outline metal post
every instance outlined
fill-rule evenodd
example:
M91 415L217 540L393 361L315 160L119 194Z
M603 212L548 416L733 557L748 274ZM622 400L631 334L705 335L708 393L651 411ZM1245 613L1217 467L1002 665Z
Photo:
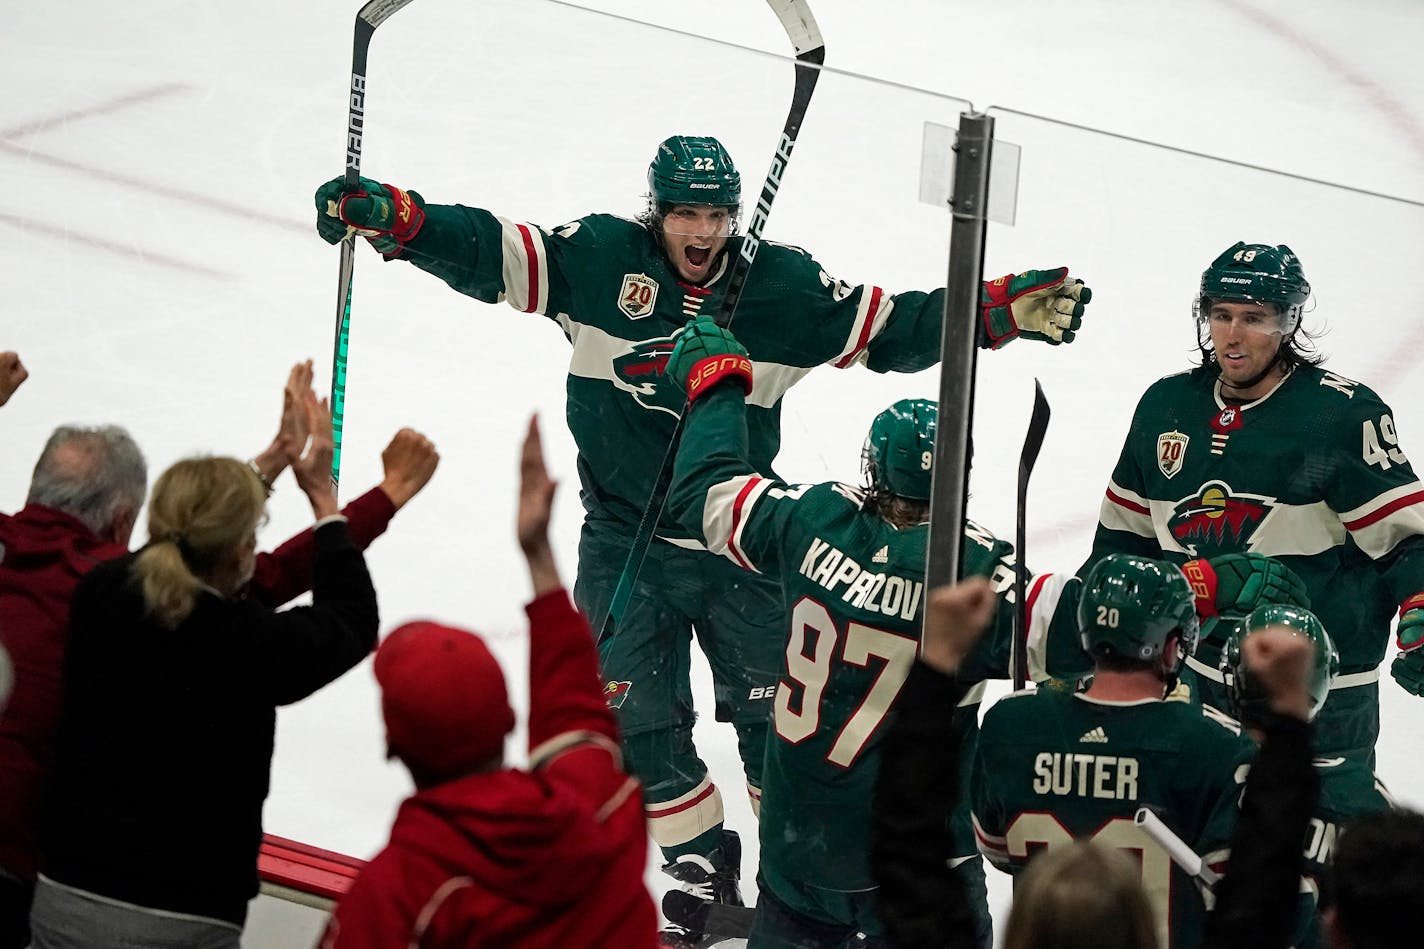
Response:
M994 118L985 114L966 112L960 116L951 206L952 218L949 261L942 336L938 419L933 474L926 588L951 582L960 576L970 468L970 447L984 249L987 224L987 200Z

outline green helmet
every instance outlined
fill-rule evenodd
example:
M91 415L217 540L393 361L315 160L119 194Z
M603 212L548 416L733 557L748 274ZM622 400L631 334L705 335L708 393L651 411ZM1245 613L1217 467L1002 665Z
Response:
M1215 259L1202 275L1195 308L1198 320L1203 320L1212 300L1237 300L1274 303L1280 312L1282 335L1289 337L1299 324L1302 308L1312 292L1298 257L1285 245L1248 244L1238 241Z
M661 143L648 171L648 182L654 206L662 208L681 204L737 207L741 200L741 180L731 158L721 144L713 137L689 136L673 136Z
M930 500L935 431L937 423L937 402L923 399L904 399L898 401L875 417L867 434L862 453L862 468L872 493L883 493L916 500Z
M1200 633L1193 592L1181 570L1171 563L1125 554L1112 554L1095 563L1084 580L1077 611L1082 648L1095 657L1107 656L1150 663L1162 656L1168 640L1175 635L1179 638L1178 654L1171 669L1175 670L1183 657L1194 651Z
M1339 671L1340 661L1338 651L1318 617L1308 609L1284 604L1268 604L1257 608L1245 617L1229 635L1220 662L1229 712L1239 720L1248 721L1267 706L1267 698L1243 664L1242 642L1251 634L1268 626L1284 627L1312 642L1315 655L1310 667L1307 686L1311 701L1309 716L1312 720L1326 701L1331 684Z

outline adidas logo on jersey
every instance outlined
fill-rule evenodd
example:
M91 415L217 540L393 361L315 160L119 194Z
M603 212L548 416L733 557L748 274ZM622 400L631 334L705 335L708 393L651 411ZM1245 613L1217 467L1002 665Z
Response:
M1079 739L1080 743L1107 743L1108 739L1103 728L1099 726L1095 727L1084 734Z
M872 557L872 563L879 564L883 564L888 563L889 558L888 553L888 544L879 549Z

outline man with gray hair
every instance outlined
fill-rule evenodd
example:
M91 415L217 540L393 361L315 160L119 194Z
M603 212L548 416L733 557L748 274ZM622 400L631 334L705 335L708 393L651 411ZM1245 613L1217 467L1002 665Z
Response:
M61 675L72 594L82 577L100 563L127 555L130 538L146 494L146 463L138 446L125 430L117 426L82 427L64 425L53 431L35 467L25 507L13 516L0 513L0 656L7 656L15 680L7 703L0 697L0 920L0 949L19 949L29 942L28 917L38 864L35 831L60 705ZM425 486L439 461L433 445L419 433L403 428L381 455L386 475L381 484L344 507L352 539L362 550L385 530L393 514ZM274 608L311 589L314 556L310 528L269 553L257 554L253 578L243 595ZM306 442L294 394L310 388L313 367L309 361L294 366L287 380L282 421L271 446L251 460L254 470L267 488L286 466L287 441ZM0 353L0 406L18 389L26 374L15 353Z

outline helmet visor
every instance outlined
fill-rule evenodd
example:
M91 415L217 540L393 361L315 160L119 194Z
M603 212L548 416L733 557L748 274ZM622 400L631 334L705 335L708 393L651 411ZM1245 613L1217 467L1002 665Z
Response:
M717 205L698 205L678 204L673 206L663 215L662 222L664 234L684 237L707 238L728 237L733 233L736 221L736 208Z
M1208 333L1214 330L1227 330L1232 329L1265 335L1288 336L1294 332L1299 321L1298 313L1284 311L1274 302L1256 300L1244 297L1240 298L1199 296L1195 302L1194 310L1199 329Z

